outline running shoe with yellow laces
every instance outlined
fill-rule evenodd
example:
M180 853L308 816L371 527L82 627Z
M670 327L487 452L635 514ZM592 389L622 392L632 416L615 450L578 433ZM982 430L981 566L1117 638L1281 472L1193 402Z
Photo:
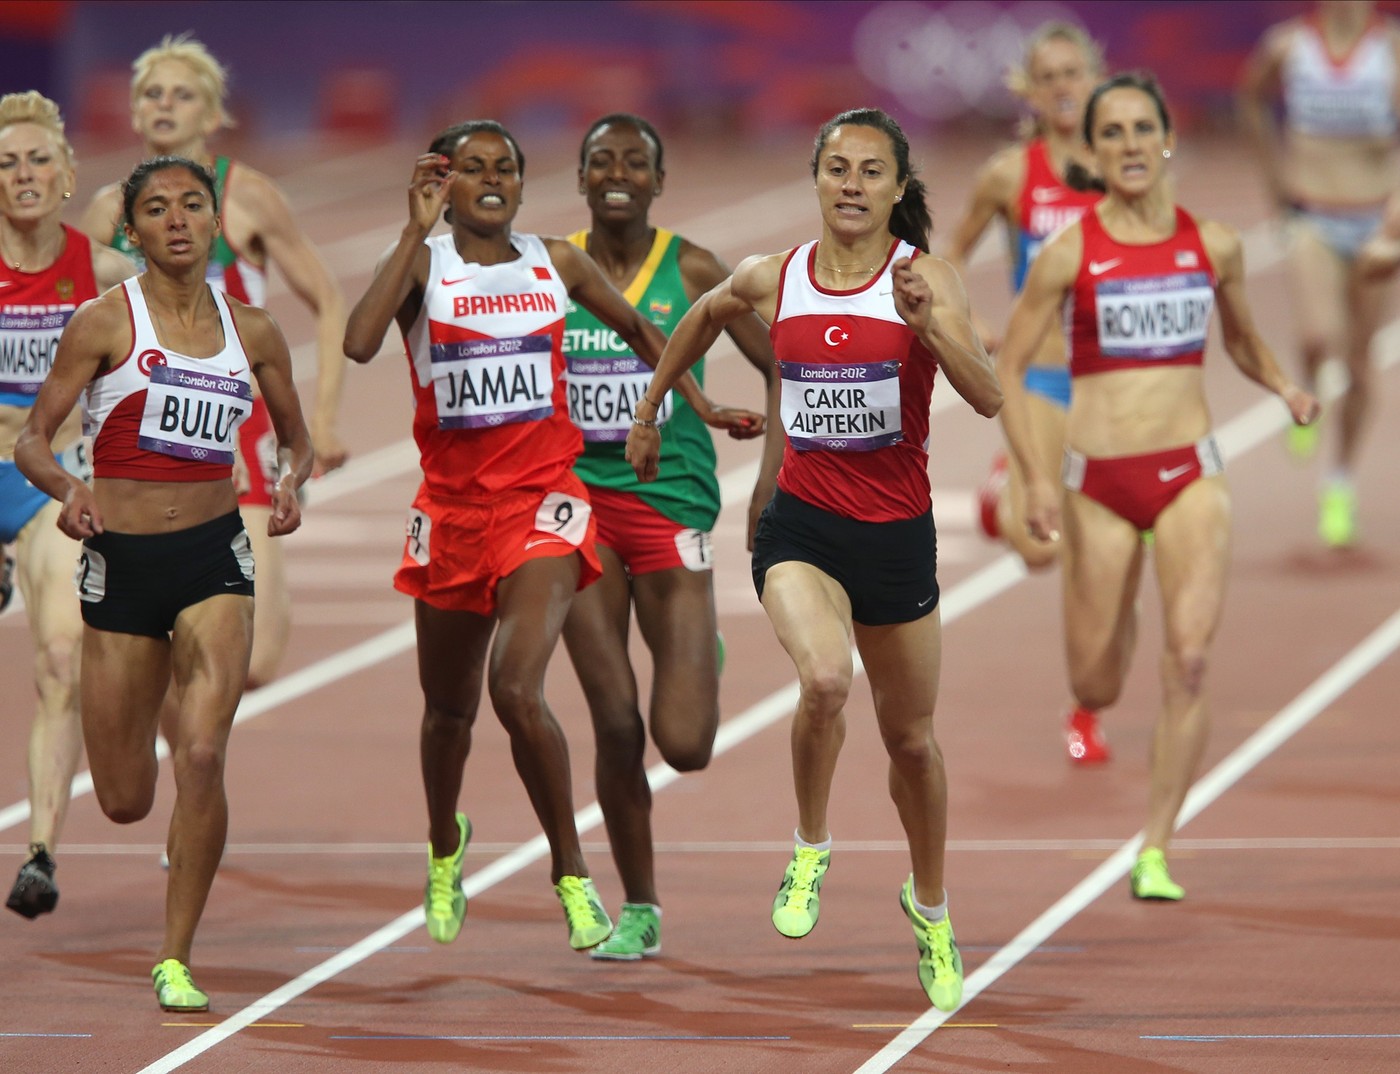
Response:
M463 859L472 831L470 821L461 813L456 813L456 819L460 835L458 847L453 854L442 857L434 857L431 844L428 849L429 865L424 897L424 906L427 930L436 943L449 944L458 936L464 921L467 901L462 886Z
M1131 872L1130 884L1133 897L1141 900L1178 901L1184 897L1184 888L1172 881L1168 871L1163 851L1152 846L1141 851Z
M555 884L555 891L563 908L569 930L569 943L574 950L591 949L610 937L613 930L612 923L590 878L570 875L565 875Z
M772 923L779 933L790 938L801 938L811 932L818 920L820 905L819 895L830 860L830 850L819 850L811 846L797 845L772 905Z
M199 1012L209 1010L209 997L194 984L189 969L179 960L171 958L163 961L153 968L152 977L155 990L161 1010L176 1012Z
M931 922L917 910L913 893L913 879L912 874L901 889L900 903L911 923L920 951L918 978L929 1000L940 1011L951 1012L961 1004L964 979L962 962L949 917L946 912L938 922Z
M634 961L660 954L660 925L661 909L658 905L623 902L618 920L609 937L590 951L591 958L601 960Z

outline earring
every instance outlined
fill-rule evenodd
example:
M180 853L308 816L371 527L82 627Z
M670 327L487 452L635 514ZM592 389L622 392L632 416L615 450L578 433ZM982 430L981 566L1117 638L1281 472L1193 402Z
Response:
M1172 154L1170 149L1163 149L1162 154L1163 158L1167 159L1171 158Z
M64 200L71 199L72 195L72 192L65 191L62 196Z
M894 199L895 203L900 203L902 200L902 195L899 195Z

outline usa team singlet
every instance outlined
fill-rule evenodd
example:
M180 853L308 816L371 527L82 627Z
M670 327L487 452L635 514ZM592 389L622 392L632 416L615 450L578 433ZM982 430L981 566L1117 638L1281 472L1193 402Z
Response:
M675 523L704 532L712 529L721 506L715 452L709 429L676 390L668 392L657 417L664 426L660 452L660 471L656 481L642 483L623 455L636 404L650 381L653 369L633 353L617 333L588 312L569 301L564 338L570 417L583 433L583 452L573 469L585 484L633 494ZM677 259L682 238L656 227L651 251L623 296L668 336L690 305ZM586 250L587 230L569 236L572 244ZM690 371L703 388L704 357Z

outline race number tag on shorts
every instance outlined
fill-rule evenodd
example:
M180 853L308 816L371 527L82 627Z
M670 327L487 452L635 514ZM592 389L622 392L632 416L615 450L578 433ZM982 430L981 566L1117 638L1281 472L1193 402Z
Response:
M152 368L138 438L139 448L180 458L227 465L233 464L238 427L251 411L252 393L249 383L232 377L158 364Z
M510 338L473 340L431 344L431 368L440 429L482 428L544 419L553 412L552 338L546 334Z
M536 514L535 529L544 533L560 537L569 544L576 547L580 545L586 535L592 507L587 500L558 492L550 492L544 497Z
M1095 285L1095 300L1100 350L1104 356L1142 360L1168 359L1204 349L1215 294L1206 273L1195 272L1153 277L1102 280Z
M713 554L712 537L709 531L688 528L677 532L675 536L675 546L683 566L693 572L707 571L713 568Z
M781 417L791 445L798 450L871 451L903 440L898 361L846 365L779 362L782 379Z
M104 555L84 545L77 562L74 575L74 584L79 599L84 602L97 603L105 599L107 566Z
M581 431L585 442L625 442L633 420L635 407L650 382L653 370L634 355L615 357L568 357L566 375L570 418ZM655 420L664 425L672 413L671 393L667 392Z
M249 535L245 529L241 529L230 541L230 547L234 555L241 573L250 582L254 581L255 573L255 560Z
M409 511L406 526L406 538L405 553L420 566L428 567L430 560L431 518L425 513L415 508Z
M67 472L77 477L86 484L91 484L94 475L89 444L85 437L79 439L56 457L59 462Z

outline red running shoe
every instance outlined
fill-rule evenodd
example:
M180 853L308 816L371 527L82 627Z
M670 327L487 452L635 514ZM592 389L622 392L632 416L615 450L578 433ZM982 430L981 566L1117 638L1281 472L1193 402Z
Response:
M1066 728L1067 747L1070 760L1076 764L1093 764L1109 761L1110 754L1098 722L1096 712L1077 706L1069 716Z
M982 531L990 540L999 540L1001 535L998 519L998 509L1001 496L1008 480L1008 462L1005 454L998 454L994 459L989 473L978 491L979 520Z

